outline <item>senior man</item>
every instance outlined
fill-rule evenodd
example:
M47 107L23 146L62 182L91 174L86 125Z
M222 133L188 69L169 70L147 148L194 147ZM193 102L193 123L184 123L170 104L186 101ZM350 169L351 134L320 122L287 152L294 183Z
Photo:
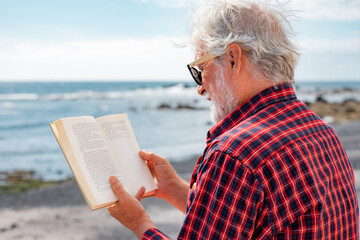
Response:
M335 132L303 103L297 99L292 86L294 82L294 70L298 54L294 45L289 41L290 27L284 14L270 5L238 0L211 1L193 16L191 42L195 45L196 61L188 65L191 74L198 85L198 93L212 102L212 111L216 125L209 130L207 138L207 145L202 156L197 161L190 184L179 178L166 159L152 153L141 151L140 156L147 161L150 169L159 182L155 196L166 200L185 214L185 219L179 233L178 239L354 239L358 237L359 229L358 204L352 167ZM110 183L119 200L116 204L108 208L110 214L143 239L167 239L166 235L155 226L139 201L145 190L141 189L135 198L129 195L122 187L115 177L110 177Z

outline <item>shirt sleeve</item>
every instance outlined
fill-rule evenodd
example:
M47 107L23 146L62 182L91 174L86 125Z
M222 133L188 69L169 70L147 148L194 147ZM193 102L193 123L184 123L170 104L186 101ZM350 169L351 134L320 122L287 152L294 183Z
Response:
M186 218L180 231L179 239L221 239L225 238L232 239L246 239L254 235L255 223L261 214L261 209L264 201L264 194L254 174L238 160L233 158L229 155L222 152L214 152L199 166L196 180L195 189L190 193Z
M148 230L144 233L144 234L142 238L144 240L161 240L172 239L166 235L159 230L155 228L153 228Z

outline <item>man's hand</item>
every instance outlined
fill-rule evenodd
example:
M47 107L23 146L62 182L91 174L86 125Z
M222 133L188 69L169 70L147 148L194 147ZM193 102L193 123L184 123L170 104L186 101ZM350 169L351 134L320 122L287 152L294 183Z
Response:
M186 211L186 204L187 196L189 189L189 184L183 180L178 176L173 168L170 164L165 158L150 152L146 151L140 151L139 154L142 159L145 160L153 176L157 179L158 183L158 188L155 193L155 197L164 199L174 206L180 210L185 213Z
M119 200L113 205L107 208L111 216L116 219L126 227L135 233L140 240L142 236L149 228L155 228L154 224L151 220L149 216L139 201L145 193L145 188L143 187L141 188L135 197L131 196L123 187L116 177L112 176L109 180L113 191Z

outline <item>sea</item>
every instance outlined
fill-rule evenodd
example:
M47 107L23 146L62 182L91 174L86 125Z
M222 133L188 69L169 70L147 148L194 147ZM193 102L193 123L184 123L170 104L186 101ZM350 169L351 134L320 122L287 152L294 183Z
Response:
M25 171L34 171L37 177L46 181L66 179L73 176L48 124L62 118L80 116L91 116L98 117L112 114L127 113L141 149L146 149L166 157L171 161L185 161L193 158L195 163L197 156L201 155L205 146L207 131L214 125L209 108L211 104L196 93L196 85L189 82L151 82L147 81L117 82L108 82L104 81L90 82L0 82L0 172ZM339 82L300 82L296 84L296 91L298 98L306 102L313 102L320 96L328 102L342 102L349 99L360 101L360 81L354 82L337 81Z

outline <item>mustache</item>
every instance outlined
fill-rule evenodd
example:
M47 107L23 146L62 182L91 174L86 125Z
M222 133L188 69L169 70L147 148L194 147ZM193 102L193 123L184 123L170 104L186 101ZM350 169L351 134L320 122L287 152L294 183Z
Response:
M210 95L206 90L203 94L203 97L208 100L210 101L211 97L210 99Z

